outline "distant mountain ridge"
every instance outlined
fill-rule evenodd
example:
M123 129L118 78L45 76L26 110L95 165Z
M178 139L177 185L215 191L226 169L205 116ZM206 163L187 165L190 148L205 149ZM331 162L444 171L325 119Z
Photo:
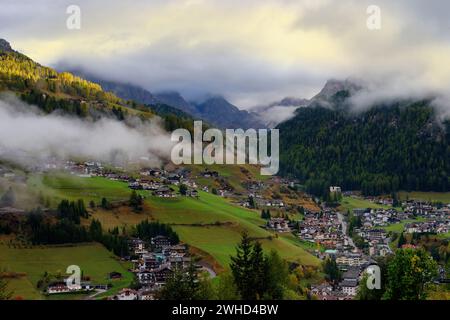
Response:
M154 93L133 84L128 84L99 79L89 74L79 70L71 70L76 74L100 84L106 91L110 91L124 99L130 99L142 103L152 105L164 105L170 108L174 108L185 114L195 119L203 120L210 124L222 129L228 128L232 129L243 128L241 129L255 128L257 129L266 127L263 121L260 120L256 114L240 109L229 102L224 98L220 96L212 96L199 103L191 103L185 100L180 93L173 91Z
M160 102L181 110L193 116L198 116L198 113L196 109L192 104L188 102L182 97L180 93L173 91L167 91L165 92L160 92L155 94L155 99Z
M253 128L258 129L267 127L257 117L257 116L245 110L241 110L221 96L213 96L203 102L196 105L197 112L202 118L222 128L240 128L244 129Z

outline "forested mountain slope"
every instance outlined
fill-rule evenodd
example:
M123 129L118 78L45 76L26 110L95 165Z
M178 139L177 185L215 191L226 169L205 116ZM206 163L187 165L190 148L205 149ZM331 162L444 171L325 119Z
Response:
M0 92L13 92L24 101L37 106L48 114L56 110L60 112L94 120L104 117L114 118L120 121L124 120L129 116L136 116L144 120L151 118L156 114L163 118L167 130L172 130L178 128L189 128L193 126L191 117L175 109L161 104L149 105L131 100L121 98L111 92L104 90L100 84L85 79L68 72L58 72L51 68L43 66L24 55L12 49L7 41L0 39Z
M392 102L376 106L367 111L357 113L351 112L346 103L349 91L338 91L332 98L331 106L325 107L319 103L313 104L306 108L297 109L295 117L279 126L280 132L281 172L285 175L295 176L305 182L308 190L319 195L324 195L329 185L338 185L348 190L361 190L366 194L388 193L401 189L427 191L450 191L450 131L449 121L442 123L437 120L435 111L428 100Z

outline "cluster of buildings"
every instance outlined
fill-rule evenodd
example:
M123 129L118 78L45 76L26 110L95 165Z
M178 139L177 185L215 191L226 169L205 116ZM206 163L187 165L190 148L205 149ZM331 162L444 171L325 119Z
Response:
M450 232L450 204L435 204L410 200L401 203L403 210L399 211L393 208L381 209L354 209L353 214L359 221L358 226L351 231L353 239L346 235L348 226L342 215L329 209L319 213L306 213L304 220L299 223L299 237L304 240L314 242L324 247L326 251L316 252L318 257L324 259L330 257L335 260L338 267L343 273L342 280L337 284L325 283L311 288L311 294L320 300L349 300L354 298L357 294L358 287L364 272L369 265L376 263L374 258L386 256L392 254L390 233L385 230L387 226L407 220L413 220L420 218L417 222L405 223L404 231L408 233L425 233L446 234ZM370 201L387 205L391 204L388 200L384 201L375 198ZM364 245L357 248L354 242L357 236ZM343 228L338 228L340 223Z
M392 208L387 209L354 209L352 214L356 217L361 218L364 228L370 228L387 226L394 223L398 223L410 217L409 213L400 212Z
M404 226L404 231L408 233L427 233L444 234L450 232L450 219L442 219L438 220L433 219L433 220L421 222L409 223Z
M315 250L316 256L323 260L329 258L334 259L338 268L342 274L342 278L340 282L335 284L325 283L311 288L311 294L320 300L351 300L355 298L361 278L365 270L373 261L371 253L376 256L379 254L373 251L368 253L356 247L352 239L347 233L348 224L342 214L331 208L324 207L320 213L306 212L303 221L299 221L299 230L298 235L302 240L312 242L318 245L321 249ZM367 237L375 241L383 239L384 235L374 232L368 232Z
M167 281L176 270L184 270L188 268L191 263L191 257L189 254L187 246L183 244L172 245L168 237L162 236L156 236L149 242L139 239L132 239L129 241L130 251L132 255L133 268L132 271L136 276L140 288L136 290L129 289L125 289L118 293L113 299L120 300L154 300L158 291L165 285Z
M282 200L278 199L269 199L259 198L255 198L255 202L258 208L284 208L285 206L284 202Z
M116 300L153 300L157 298L157 294L176 270L186 270L191 264L192 257L189 254L187 246L183 244L172 245L170 239L164 236L155 236L149 242L136 238L129 240L129 245L131 254L130 259L133 264L132 272L134 273L138 282L138 286L133 289L129 288L125 288L109 299ZM105 291L111 288L111 284L94 284L84 279L79 283L75 283L68 285L67 279L62 279L51 282L44 291L47 295L70 293L88 293L92 292ZM122 278L122 274L118 272L112 272L107 275L108 281ZM196 270L203 268L201 266L195 265Z
M357 294L358 290L359 283L362 277L361 268L356 267L346 270L342 275L342 279L338 285L334 286L328 283L324 283L311 288L310 294L315 297L319 300L353 300Z
M342 224L336 212L332 210L328 209L318 213L310 212L306 212L303 220L299 222L298 236L302 240L315 243L327 249L335 250L336 249L342 249L348 245L348 241L347 237L343 231Z
M140 170L140 178L130 180L128 184L130 189L139 190L146 190L151 191L154 196L165 198L173 198L178 196L174 189L169 186L174 185L178 186L182 184L187 187L186 196L194 197L198 197L197 184L187 178L188 172L183 169L176 170L175 172L170 173L165 170L154 168Z
M449 219L450 215L450 204L434 204L427 202L418 201L412 200L408 200L408 201L401 203L404 208L404 212L412 216L416 216L433 219Z

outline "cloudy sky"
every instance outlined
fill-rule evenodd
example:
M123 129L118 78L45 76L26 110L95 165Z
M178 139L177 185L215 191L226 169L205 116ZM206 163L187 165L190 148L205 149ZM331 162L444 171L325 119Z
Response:
M5 38L17 49L43 64L54 66L81 67L103 78L134 83L152 91L178 90L189 99L198 99L207 94L221 94L237 105L244 108L267 103L289 96L309 98L319 91L327 79L352 77L363 79L381 87L389 95L401 95L426 91L447 91L450 78L450 2L445 0L370 0L226 0L112 0L108 1L92 0L0 0L0 38ZM69 30L66 26L67 6L77 4L81 10L81 30ZM381 8L381 30L372 31L367 26L367 7L373 4Z

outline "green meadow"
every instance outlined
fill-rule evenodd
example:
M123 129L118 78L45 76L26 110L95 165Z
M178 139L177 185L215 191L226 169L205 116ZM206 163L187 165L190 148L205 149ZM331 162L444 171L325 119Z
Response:
M450 192L400 192L398 197L402 200L410 199L413 200L420 200L424 201L437 202L450 203Z
M385 227L381 227L384 229L389 232L394 232L399 233L403 231L406 224L417 222L421 222L426 221L426 219L419 217L416 220L412 219L404 220L399 223L391 224Z
M29 178L27 183L30 190L35 193L40 193L45 197L51 197L53 205L63 199L75 200L80 198L88 202L92 200L99 203L103 197L107 198L110 201L115 201L127 199L130 195L130 191L125 183L106 179L101 177L84 178L76 176L64 174L53 174L49 175L35 175Z
M97 284L105 284L110 283L114 286L107 293L112 294L129 285L132 281L133 277L132 273L127 271L128 266L120 261L100 244L83 244L71 246L39 246L29 247L9 246L6 241L0 242L0 270L3 272L11 272L20 273L19 277L13 279L9 279L9 287L13 292L15 297L21 297L25 299L63 299L68 295L46 296L42 295L36 286L38 281L42 278L44 271L54 275L59 274L64 275L68 266L73 265L77 265L81 268L83 276L90 278L92 283ZM124 278L116 280L107 280L107 274L113 271L121 272ZM85 295L76 295L83 299Z
M353 209L362 208L368 208L379 209L379 208L383 209L389 208L389 206L377 204L370 201L358 198L350 197L343 197L340 203L340 207L341 211L347 212L349 209L350 213Z

